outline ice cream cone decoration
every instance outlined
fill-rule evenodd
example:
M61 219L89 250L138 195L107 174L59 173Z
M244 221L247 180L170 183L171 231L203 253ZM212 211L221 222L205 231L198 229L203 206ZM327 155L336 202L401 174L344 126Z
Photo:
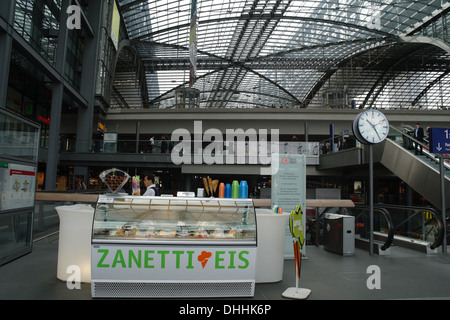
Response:
M213 194L215 193L219 183L219 180L213 180L212 183Z
M208 177L208 183L210 191L211 196L215 195L213 193L212 183L212 179Z
M209 196L209 188L208 183L206 178L203 178L203 180L204 186L208 196Z
M212 252L202 251L200 255L197 258L200 263L201 261L202 268L206 268L205 267L209 259L212 255Z
M209 178L203 178L203 181L204 187L206 190L208 196L214 196L215 193L219 184L219 180L212 180L212 179L208 177Z

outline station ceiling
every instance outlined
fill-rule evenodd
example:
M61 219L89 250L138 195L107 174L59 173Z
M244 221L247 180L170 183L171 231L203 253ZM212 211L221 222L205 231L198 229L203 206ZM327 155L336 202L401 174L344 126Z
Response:
M175 94L192 90L199 92L199 108L361 108L368 107L391 108L422 108L435 109L446 108L450 97L450 51L447 47L447 23L450 4L444 0L415 1L411 0L315 0L309 1L285 0L119 0L119 10L125 22L124 28L129 42L121 52L116 70L112 108L177 108ZM192 66L196 67L195 77L191 78ZM134 74L136 81L130 81L130 73ZM197 23L193 24L194 10Z

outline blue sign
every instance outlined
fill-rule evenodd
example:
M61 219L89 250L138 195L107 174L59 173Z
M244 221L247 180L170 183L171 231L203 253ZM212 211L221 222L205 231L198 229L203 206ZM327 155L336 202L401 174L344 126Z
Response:
M432 153L436 153L443 154L450 153L450 128L430 128L430 145L429 145L431 154Z

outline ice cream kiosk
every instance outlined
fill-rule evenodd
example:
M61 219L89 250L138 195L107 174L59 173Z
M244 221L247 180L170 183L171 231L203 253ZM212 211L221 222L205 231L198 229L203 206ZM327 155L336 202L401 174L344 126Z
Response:
M112 193L99 196L94 215L92 238L91 261L91 289L92 297L110 298L179 297L245 297L254 296L257 243L255 210L251 199L164 197L132 196Z

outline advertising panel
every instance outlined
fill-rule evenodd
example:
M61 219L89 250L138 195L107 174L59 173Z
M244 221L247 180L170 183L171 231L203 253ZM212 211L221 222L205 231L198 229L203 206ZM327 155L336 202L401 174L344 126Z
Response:
M4 162L0 162L0 211L29 207L33 207L34 203L36 187L36 167L34 166L22 165Z

